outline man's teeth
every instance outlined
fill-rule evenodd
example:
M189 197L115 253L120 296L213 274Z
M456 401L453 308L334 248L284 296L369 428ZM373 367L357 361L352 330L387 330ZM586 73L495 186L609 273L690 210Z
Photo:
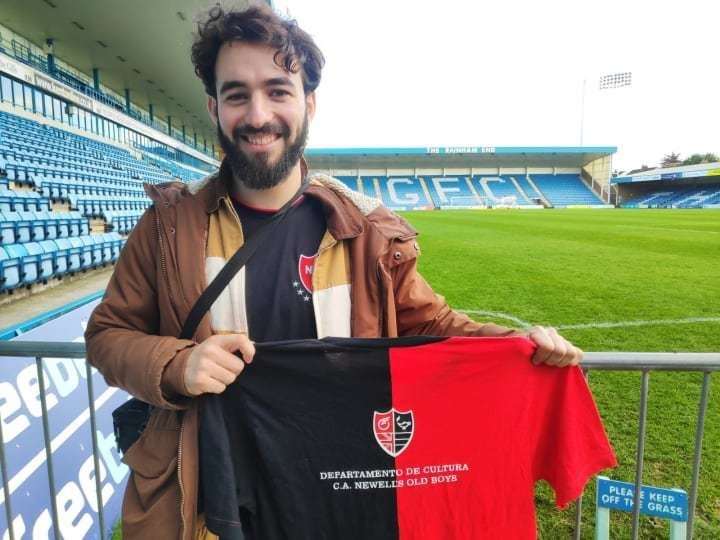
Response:
M259 145L263 145L268 144L272 142L277 138L276 134L267 135L263 134L264 135L249 135L245 138L252 144Z

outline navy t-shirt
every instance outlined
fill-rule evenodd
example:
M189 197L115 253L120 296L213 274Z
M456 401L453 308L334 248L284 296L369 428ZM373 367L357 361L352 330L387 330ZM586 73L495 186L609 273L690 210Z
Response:
M258 342L300 339L312 339L317 337L312 297L312 274L319 246L326 229L326 220L319 202L304 195L285 218L272 232L267 240L254 254L245 267L245 289L249 336L251 340ZM256 209L235 201L234 205L240 219L245 239L250 238L269 219L274 215L274 211Z

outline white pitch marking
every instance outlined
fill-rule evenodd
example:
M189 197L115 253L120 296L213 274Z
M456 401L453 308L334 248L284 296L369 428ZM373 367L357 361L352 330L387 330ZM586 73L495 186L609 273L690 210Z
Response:
M691 317L693 318L677 319L647 320L624 321L616 322L604 322L580 324L561 325L554 327L559 330L563 329L604 328L619 328L624 327L647 326L673 324L682 324L703 323L707 322L714 323L720 322L720 317Z
M513 316L505 313L499 312L480 310L467 310L459 309L455 311L458 311L467 314L481 315L493 317L500 318L512 321L523 327L528 327L532 326L532 324L523 320Z
M645 326L676 324L711 323L715 323L720 322L720 317L689 317L691 318L678 319L638 320L627 321L605 322L559 325L553 327L559 330L595 328L615 328ZM520 326L526 328L533 326L533 324L506 313L482 310L462 309L458 309L457 311L468 314L481 315L505 319L515 322Z
M45 447L43 445L43 449L39 452L13 477L9 481L9 490L11 495L19 487L41 466L45 463L46 459ZM52 454L63 444L82 426L89 420L90 416L89 408L87 408L52 440L50 445ZM96 412L119 388L110 387L95 400L95 406ZM4 491L0 491L0 505L4 504L5 498Z
M649 226L631 225L616 224L615 227L624 228L639 229L656 230L660 230L678 232L701 233L720 234L720 232L716 231L703 230L689 229L678 228L656 227Z

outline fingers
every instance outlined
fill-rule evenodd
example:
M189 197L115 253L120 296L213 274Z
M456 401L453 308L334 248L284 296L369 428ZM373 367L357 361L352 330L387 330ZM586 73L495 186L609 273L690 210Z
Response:
M236 333L238 334L223 334L212 336L205 341L210 342L231 353L239 352L242 358L245 363L251 363L255 352L254 344L250 341L246 334Z
M232 373L236 376L244 369L245 364L242 359L222 348L212 343L208 343L206 348L204 357L220 367Z
M210 378L219 382L226 386L234 382L244 367L244 365L238 358L234 358L235 362L240 365L239 371L231 371L226 369L217 363L209 363L204 371Z
M538 346L532 358L532 361L535 365L547 362L551 355L554 347L554 342L544 327L536 326L530 329L528 337Z
M190 395L199 395L205 393L222 393L228 385L232 384L245 367L245 361L252 361L255 350L253 343L243 334L227 334L211 336L194 348L187 362L184 375L184 383ZM239 351L244 358L238 358L234 351Z
M548 365L559 367L574 366L579 364L582 359L583 351L576 347L559 335L555 329L551 327L542 327L538 326L530 329L529 338L536 343L537 347L536 351L532 358L534 364L544 363Z
M202 392L200 393L205 393L220 394L224 392L226 388L226 385L214 379L208 377L201 382Z

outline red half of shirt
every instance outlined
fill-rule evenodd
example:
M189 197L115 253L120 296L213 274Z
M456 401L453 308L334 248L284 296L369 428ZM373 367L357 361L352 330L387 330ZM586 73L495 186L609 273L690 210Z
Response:
M519 338L452 338L432 344L389 349L393 408L398 411L413 411L413 439L395 459L396 469L402 472L403 487L397 489L398 528L403 539L488 538L536 538L534 487L537 480L546 480L555 491L557 507L562 508L582 494L585 484L593 474L618 464L581 368L560 368L532 364L530 360L535 346L530 340Z

